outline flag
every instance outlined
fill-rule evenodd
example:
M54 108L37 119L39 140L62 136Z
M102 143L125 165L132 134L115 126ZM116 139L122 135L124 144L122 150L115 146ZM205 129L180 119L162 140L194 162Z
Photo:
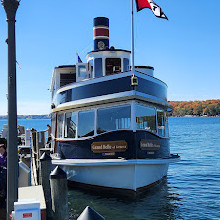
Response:
M169 20L168 19L164 13L163 12L161 8L152 0L136 0L137 11L139 11L145 8L147 8L151 9L155 16L161 18L165 19Z
M78 63L82 63L82 61L78 54L79 53L76 53L77 57Z
M18 62L17 60L16 62L18 66L20 70L21 68L21 67Z

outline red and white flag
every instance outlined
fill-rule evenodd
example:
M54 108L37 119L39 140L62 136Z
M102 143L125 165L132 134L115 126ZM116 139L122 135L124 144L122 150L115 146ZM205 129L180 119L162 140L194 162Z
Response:
M152 11L155 15L156 16L160 18L167 19L168 21L168 19L160 7L152 0L136 0L137 10L138 11L143 10L141 9L148 8L152 10Z

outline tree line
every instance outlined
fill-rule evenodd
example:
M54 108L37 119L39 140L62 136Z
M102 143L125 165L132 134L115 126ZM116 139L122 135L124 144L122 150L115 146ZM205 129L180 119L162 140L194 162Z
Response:
M173 107L173 111L168 115L173 116L183 116L187 115L202 116L220 116L220 99L215 99L217 100L196 101L169 101L169 102Z

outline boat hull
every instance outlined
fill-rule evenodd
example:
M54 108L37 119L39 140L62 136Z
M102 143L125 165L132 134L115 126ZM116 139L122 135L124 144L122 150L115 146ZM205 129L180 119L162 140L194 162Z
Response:
M68 180L79 183L100 187L117 189L126 190L137 192L141 189L159 181L166 176L168 171L169 163L176 162L180 159L176 157L177 158L159 159L136 159L132 160L114 159L87 160L85 159L69 159L53 160L53 165L59 165L67 174Z

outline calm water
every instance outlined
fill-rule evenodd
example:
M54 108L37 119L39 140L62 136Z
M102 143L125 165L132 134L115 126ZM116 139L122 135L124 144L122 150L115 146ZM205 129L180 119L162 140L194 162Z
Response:
M87 205L93 208L108 220L150 220L154 219L158 220L173 219L220 219L220 118L170 118L171 153L180 153L181 157L181 162L170 165L167 180L141 197L135 200L131 200L120 198L97 195L77 190L70 190L69 195L70 219L76 219ZM20 120L17 124L22 124L29 128L33 127L44 131L49 120ZM2 127L3 121L0 121L0 130Z
M22 125L26 128L24 129L29 129L34 128L39 131L42 131L47 129L47 124L50 124L50 119L18 119L17 125L18 123L18 125ZM0 120L0 132L3 128L3 125L6 124L7 124L7 120Z

